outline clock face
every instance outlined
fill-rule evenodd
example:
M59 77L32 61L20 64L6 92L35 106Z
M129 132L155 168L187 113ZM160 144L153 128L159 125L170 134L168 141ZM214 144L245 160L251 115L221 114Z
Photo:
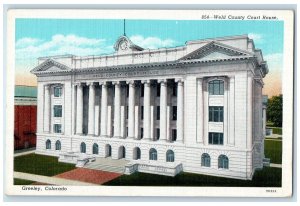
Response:
M120 45L120 49L123 50L127 50L128 49L128 45L127 41L122 41Z

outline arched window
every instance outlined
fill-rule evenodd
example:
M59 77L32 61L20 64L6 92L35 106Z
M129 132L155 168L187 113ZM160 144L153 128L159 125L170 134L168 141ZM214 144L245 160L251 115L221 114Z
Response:
M209 91L209 95L224 95L224 81L222 80L213 80L209 82L208 85Z
M61 150L61 143L58 139L55 144L55 149L57 150Z
M201 157L201 166L206 167L210 167L210 161L211 159L209 154L205 153L203 153Z
M225 155L220 155L218 158L218 168L228 169L229 167L229 160L227 156Z
M98 144L94 143L93 145L92 152L93 150L93 154L99 154L99 151Z
M152 148L151 148L149 152L149 159L152 160L157 160L157 153L156 149Z
M46 149L51 149L51 141L48 139L46 142Z
M80 152L82 153L86 153L86 145L83 141L80 146Z
M166 161L169 162L174 162L175 157L174 156L174 152L172 150L168 150L166 153Z
M133 150L133 159L136 160L141 159L141 151L139 147L135 147Z

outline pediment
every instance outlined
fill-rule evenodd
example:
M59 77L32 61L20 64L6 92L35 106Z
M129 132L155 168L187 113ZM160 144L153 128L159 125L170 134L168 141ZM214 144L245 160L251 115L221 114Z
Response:
M135 51L140 51L144 50L143 48L138 46L139 45L135 45L127 36L122 36L120 37L119 37L114 46L115 51L123 53Z
M246 51L241 50L218 42L211 42L186 55L179 60L190 60L195 59L208 60L223 59L227 59L233 57L250 55L250 53Z
M32 68L31 73L36 74L34 73L47 72L54 72L69 71L70 69L69 67L56 61L52 59L48 59L42 63L33 69Z

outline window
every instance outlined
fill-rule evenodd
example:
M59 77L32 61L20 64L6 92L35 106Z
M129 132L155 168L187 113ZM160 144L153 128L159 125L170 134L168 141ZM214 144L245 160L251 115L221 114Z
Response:
M126 127L126 135L128 138L128 127Z
M141 106L141 120L145 119L144 118L144 106Z
M46 142L46 149L51 149L51 141L48 139Z
M55 144L55 149L57 150L61 150L61 143L58 139Z
M201 166L206 167L210 167L210 158L209 154L205 153L203 153L201 157Z
M156 86L157 91L156 94L157 92L157 97L160 97L160 90L161 92L160 88L160 84L157 84L157 88Z
M157 160L157 153L156 149L152 148L151 148L149 152L149 160Z
M172 129L172 141L176 141L177 137L177 130L176 129Z
M175 83L172 88L172 94L173 96L177 96L177 84Z
M94 143L93 145L92 152L93 150L93 154L99 154L99 151L98 144Z
M61 133L61 124L54 124L54 133Z
M209 144L218 145L223 145L223 133L216 133L210 132L209 135Z
M86 145L83 141L80 146L80 152L82 153L86 153Z
M209 94L212 95L224 95L224 81L220 80L212 80L214 81L210 81L209 84Z
M126 106L126 119L128 119L128 115L129 111L128 112L129 108L130 107Z
M172 150L168 150L166 154L166 162L174 162L174 158L175 160L174 156L174 152Z
M160 136L160 129L158 127L156 130L156 139L159 140Z
M160 120L160 106L157 106L156 109L156 120Z
M209 122L223 122L223 106L209 106Z
M227 156L225 155L220 155L218 158L218 168L227 169L229 168L229 160Z
M144 97L144 84L141 84L141 97Z
M142 140L143 137L143 128L140 128L140 136Z
M177 106L173 106L172 109L172 120L177 120Z
M61 97L62 93L62 87L54 87L54 97Z
M54 117L62 117L62 105L54 105Z

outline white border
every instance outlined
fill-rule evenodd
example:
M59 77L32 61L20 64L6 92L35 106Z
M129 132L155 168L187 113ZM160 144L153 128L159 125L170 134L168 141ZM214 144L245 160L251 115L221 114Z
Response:
M280 10L187 10L91 10L80 10L80 19L120 19L124 18L129 19L182 19L186 20L201 19L202 14L212 14L226 15L230 14L237 15L268 15L272 16L276 15L279 20L284 20L284 70L282 79L283 83L282 88L284 100L283 119L283 153L282 188L231 187L193 187L136 187L84 186L67 186L67 191L53 191L49 192L44 190L42 192L28 191L23 191L20 186L13 186L13 152L14 110L13 98L14 94L15 62L15 41L15 18L60 18L78 19L78 10L67 9L61 10L51 10L21 9L19 10L9 10L7 17L7 50L6 89L6 148L6 153L5 178L6 176L5 193L8 195L60 195L65 196L69 195L84 196L182 196L201 196L238 197L287 197L291 195L292 191L292 148L293 120L293 40L294 36L293 21L293 12ZM265 189L275 189L276 193L268 193Z

